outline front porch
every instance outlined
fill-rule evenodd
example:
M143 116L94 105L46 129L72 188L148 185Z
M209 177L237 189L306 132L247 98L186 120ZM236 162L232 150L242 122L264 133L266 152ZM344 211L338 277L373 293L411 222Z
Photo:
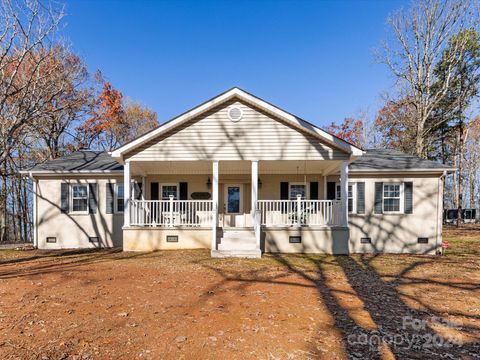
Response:
M292 251L321 249L332 245L334 238L348 230L348 161L215 161L178 161L174 162L126 161L124 169L124 184L132 184L124 189L124 242L126 250L143 250L193 248L210 248L213 256L234 256L259 257L262 251L275 251L288 252ZM327 183L336 183L333 199L331 189L327 189Z

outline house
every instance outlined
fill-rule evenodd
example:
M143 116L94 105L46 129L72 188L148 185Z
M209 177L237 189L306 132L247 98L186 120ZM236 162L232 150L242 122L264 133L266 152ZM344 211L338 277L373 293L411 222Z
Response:
M392 150L363 150L239 88L233 88L180 115L112 152L80 151L59 159L46 162L24 172L32 178L34 195L35 245L42 249L109 247L122 247L127 251L208 248L213 256L234 256L259 257L261 252L345 254L378 252L399 253L433 253L442 243L442 218L443 178L452 168Z

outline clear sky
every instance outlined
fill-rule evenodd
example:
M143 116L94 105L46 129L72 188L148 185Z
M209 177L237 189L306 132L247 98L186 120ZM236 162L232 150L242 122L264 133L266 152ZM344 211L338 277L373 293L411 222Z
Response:
M234 86L238 86L320 126L358 115L360 111L368 110L372 117L381 103L380 94L392 86L393 80L384 65L376 63L372 52L387 35L385 22L388 14L399 8L408 6L408 2L390 0L360 1L135 1L69 0L66 4L67 15L63 32L72 44L73 49L84 59L92 73L99 67L108 80L126 95L157 111L160 123Z

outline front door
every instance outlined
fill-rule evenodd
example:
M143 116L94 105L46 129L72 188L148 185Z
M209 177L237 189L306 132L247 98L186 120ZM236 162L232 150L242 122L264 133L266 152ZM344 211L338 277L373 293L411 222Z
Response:
M223 220L224 227L244 227L243 201L243 184L225 184Z

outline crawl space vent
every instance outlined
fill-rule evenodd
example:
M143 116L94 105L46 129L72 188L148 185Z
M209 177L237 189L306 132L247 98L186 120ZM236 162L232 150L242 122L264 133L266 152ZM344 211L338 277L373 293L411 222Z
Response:
M243 116L243 112L241 108L236 106L235 106L228 108L228 116L231 121L236 122L241 120Z
M361 239L360 237L360 242L363 244L371 244L371 238L369 237L362 237Z

